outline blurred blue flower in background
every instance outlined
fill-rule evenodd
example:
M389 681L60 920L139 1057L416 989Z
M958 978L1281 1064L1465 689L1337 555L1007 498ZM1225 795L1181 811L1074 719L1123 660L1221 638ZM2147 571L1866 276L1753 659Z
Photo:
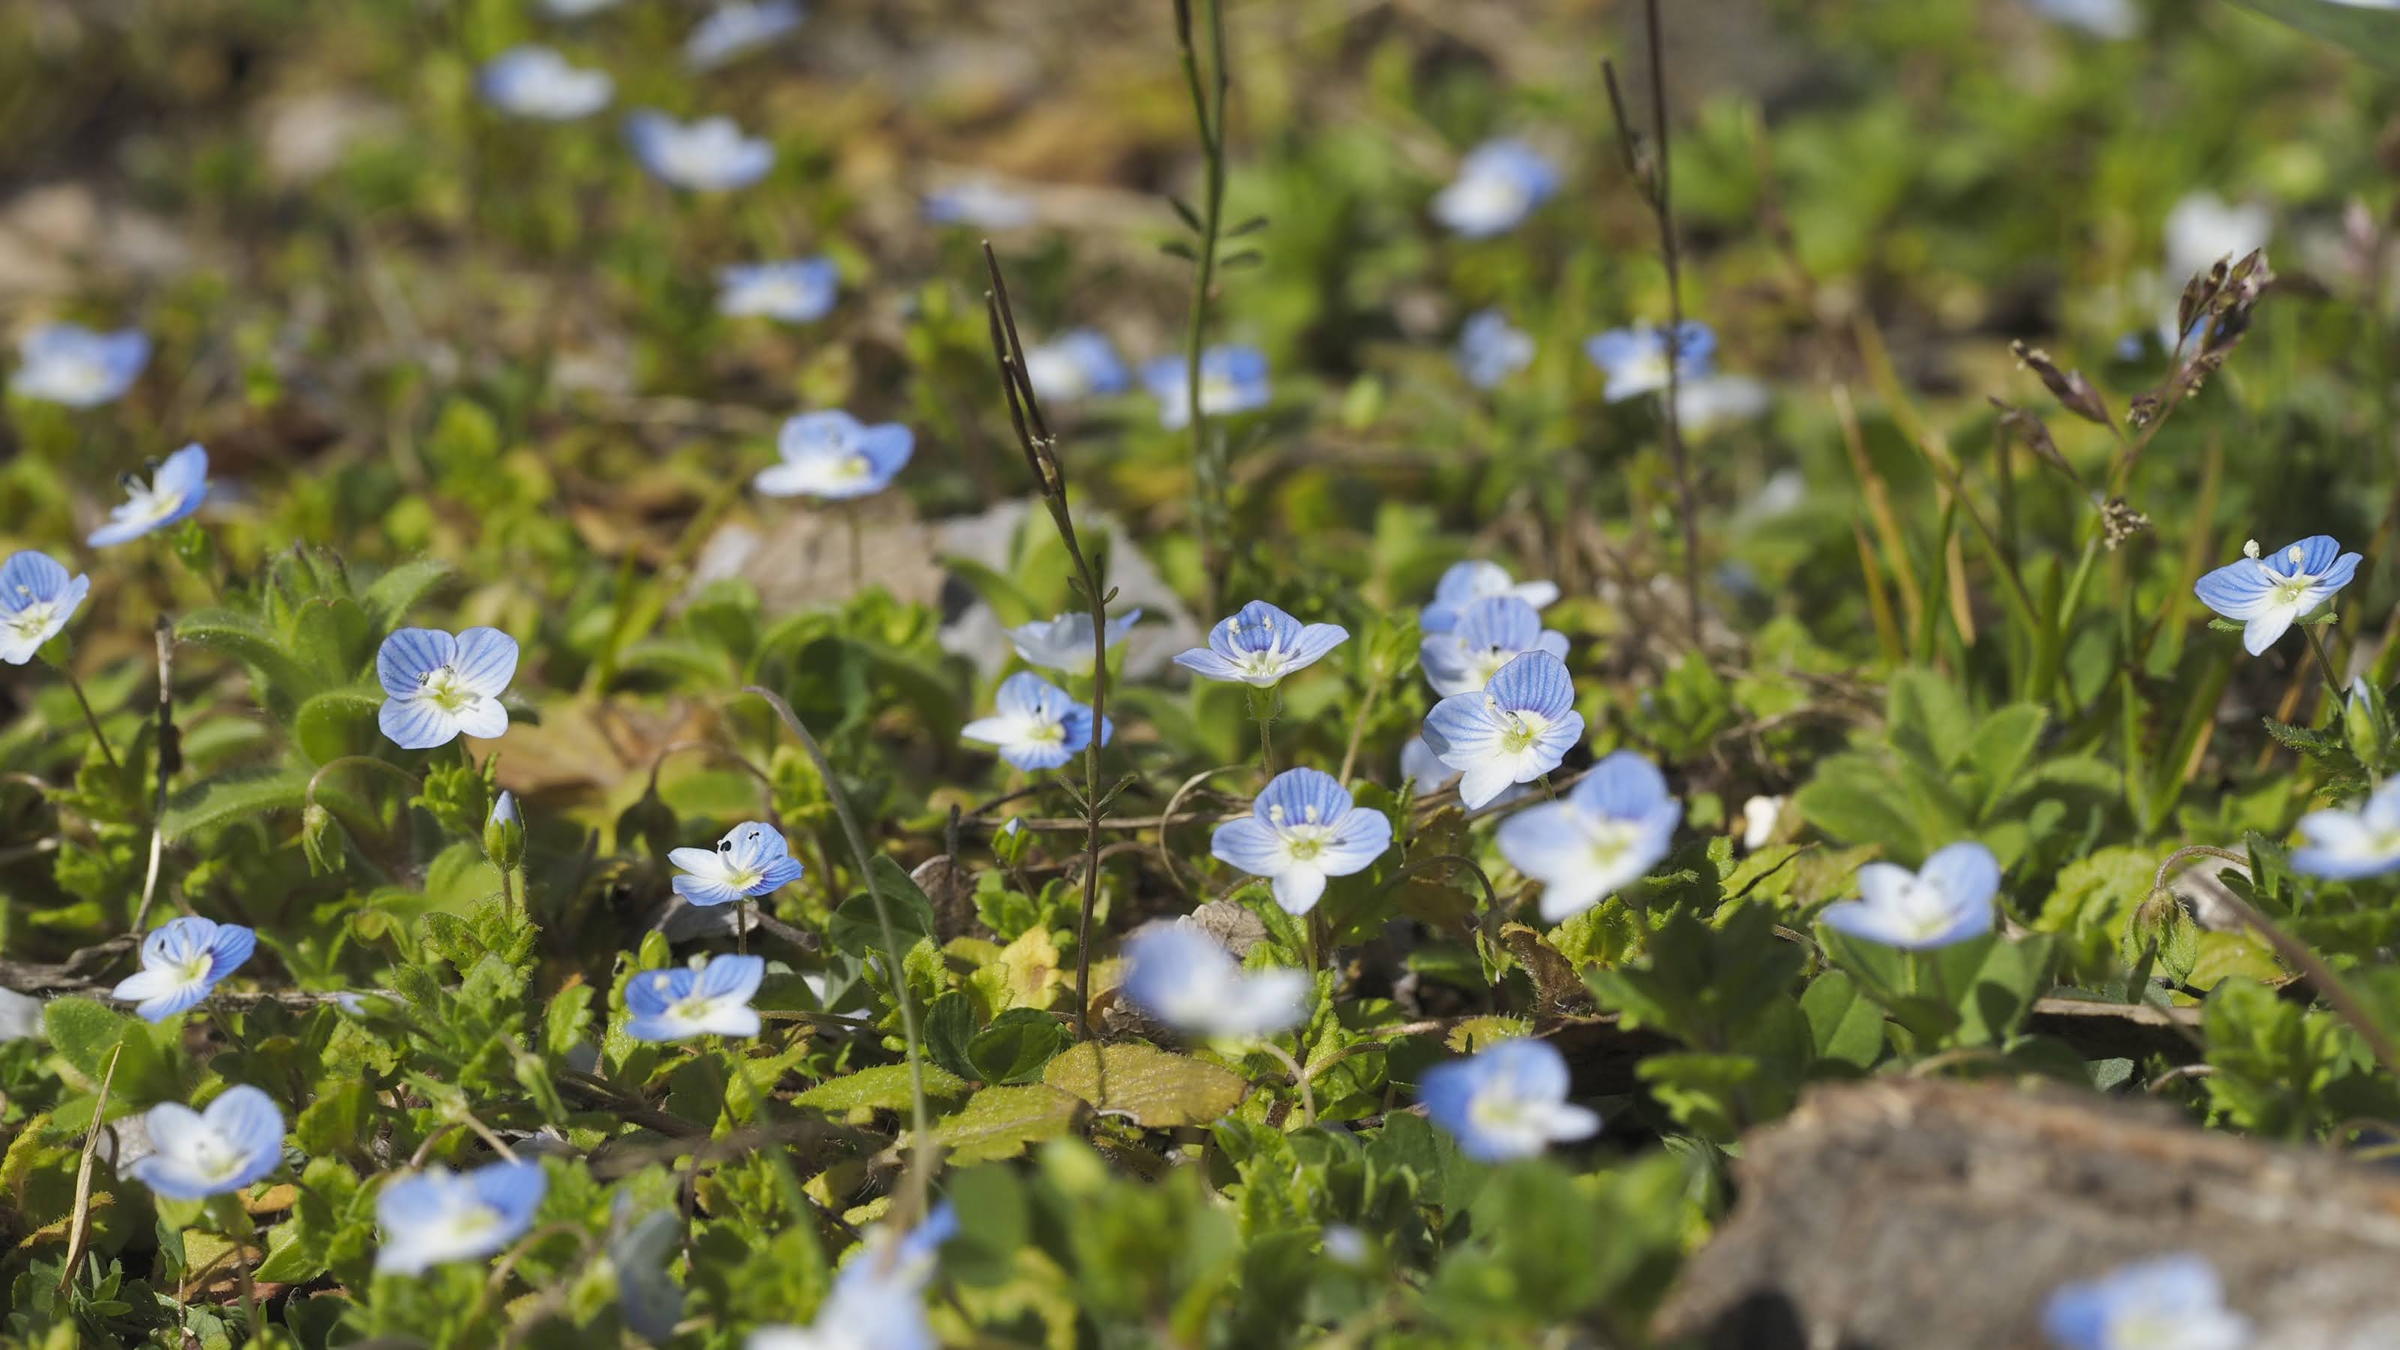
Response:
M2034 9L2051 20L2079 28L2104 38L2122 39L2132 37L2140 27L2140 14L2133 0L2031 0Z
M282 1161L283 1114L271 1098L257 1087L235 1084L198 1112L177 1102L160 1102L147 1112L143 1120L153 1151L130 1163L126 1170L159 1195L191 1201L241 1190L270 1174Z
M850 500L885 490L913 456L914 434L907 426L898 423L864 424L845 411L831 410L797 415L787 420L778 437L779 463L762 470L753 479L754 488L766 496L808 496L830 500Z
M1454 357L1466 381L1480 389L1493 389L1509 376L1528 367L1535 356L1535 344L1529 335L1513 327L1501 310L1487 309L1472 315L1462 327Z
M1559 172L1551 162L1522 140L1504 138L1485 141L1463 158L1456 178L1436 195L1432 209L1435 218L1459 235L1470 238L1490 237L1515 229L1531 211L1555 194L1560 184Z
M529 1228L546 1192L546 1175L536 1162L502 1161L461 1173L438 1165L390 1180L376 1197L376 1214L383 1241L375 1262L375 1271L414 1276L437 1264L488 1256L508 1246Z
M657 111L643 110L626 117L625 133L638 159L652 175L673 186L696 191L725 191L748 186L765 176L774 163L775 149L767 139L747 137L729 117L713 116L686 124Z
M1266 356L1257 348L1245 345L1222 345L1204 350L1200 368L1200 410L1204 415L1219 416L1265 407L1271 397ZM1146 387L1159 402L1161 426L1169 430L1185 428L1190 421L1189 368L1184 356L1154 359L1143 367L1142 377Z
M137 330L127 329L104 334L69 323L54 323L35 328L19 339L19 366L12 376L9 388L23 397L81 408L96 407L119 399L147 365L151 350L150 338Z
M1093 629L1090 614L1077 611L1047 620L1037 620L1006 630L1017 654L1030 664L1071 674L1086 675L1094 669ZM1107 620L1106 643L1111 649L1120 644L1143 611L1137 608Z
M1665 390L1668 384L1668 331L1645 324L1596 334L1586 342L1587 357L1608 376L1604 396L1610 403ZM1716 340L1712 330L1698 321L1686 320L1675 331L1675 373L1678 383L1706 378L1713 369Z
M1488 1163L1538 1156L1552 1144L1589 1138L1602 1124L1596 1112L1566 1102L1571 1083L1565 1058L1546 1041L1516 1037L1500 1042L1464 1059L1446 1062L1423 1071L1419 1093L1430 1119L1454 1135L1466 1156Z
M2057 1350L2242 1350L2253 1343L2249 1320L2226 1307L2220 1277L2207 1258L2196 1253L2170 1253L2118 1266L2097 1278L2060 1287L2047 1302L2042 1315L2043 1331Z
M696 968L688 966L638 972L629 978L623 995L630 1016L624 1034L640 1042L678 1041L706 1035L745 1037L757 1035L763 1022L750 1004L766 972L762 957L746 955L715 955Z
M1096 395L1122 393L1130 386L1130 374L1112 342L1095 328L1078 328L1025 351L1025 374L1037 397L1046 401L1072 401Z
M1444 633L1455 627L1468 607L1486 597L1511 594L1540 610L1559 599L1559 588L1552 582L1540 579L1517 584L1505 569L1490 561L1468 560L1448 566L1437 583L1433 601L1420 611L1419 620L1422 633Z
M2357 810L2321 809L2305 814L2297 825L2306 842L2290 854L2293 868L2306 874L2332 879L2347 879L2382 874L2400 868L2400 777L2383 782Z
M111 510L110 521L88 535L87 544L98 549L126 542L187 518L200 507L207 495L209 458L203 446L191 443L158 463L148 481L129 474L123 480L128 499Z
M487 101L506 113L544 120L571 120L587 116L606 107L614 95L614 81L605 71L577 68L554 49L537 45L523 45L509 50L487 62L479 72L478 87Z
M1893 862L1864 863L1855 875L1861 898L1828 905L1817 917L1829 927L1859 938L1907 950L1930 950L1990 933L1996 922L1996 895L2002 871L1990 850L1980 842L1964 841L1936 850L1916 873Z
M721 5L695 26L686 39L682 54L687 65L694 70L713 69L797 29L804 17L803 7L794 0L732 0Z
M833 309L839 294L839 267L829 259L820 257L764 263L727 265L719 269L718 313L730 317L765 317L793 323L810 322L823 317Z
M1545 651L1563 660L1570 652L1567 637L1554 630L1544 629L1535 606L1514 594L1488 595L1465 607L1456 626L1421 638L1420 663L1433 689L1444 697L1483 689L1503 666L1526 651Z
M1620 750L1603 758L1564 799L1535 805L1504 819L1495 838L1502 853L1521 874L1544 883L1540 910L1544 923L1555 924L1586 910L1640 878L1666 856L1683 811L1657 767L1636 753Z
M1187 1035L1216 1039L1249 1040L1287 1030L1305 1018L1312 982L1307 972L1288 968L1246 971L1216 939L1184 922L1155 924L1138 932L1124 945L1126 964L1122 987L1125 997L1148 1015Z

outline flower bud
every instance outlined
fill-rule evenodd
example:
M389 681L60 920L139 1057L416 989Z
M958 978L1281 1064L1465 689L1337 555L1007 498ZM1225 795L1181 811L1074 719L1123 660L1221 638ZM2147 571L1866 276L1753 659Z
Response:
M513 793L503 790L495 803L483 830L483 847L492 864L505 872L521 865L524 849L524 830Z

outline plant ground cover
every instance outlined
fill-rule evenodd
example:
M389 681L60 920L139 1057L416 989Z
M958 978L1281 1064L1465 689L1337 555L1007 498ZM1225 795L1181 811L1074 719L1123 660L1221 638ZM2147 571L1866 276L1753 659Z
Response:
M0 1336L13 1345L873 1346L1683 1345L1723 1250L1758 1240L1756 1153L1788 1158L1844 1083L1974 1121L2151 1102L2162 1138L2310 1146L2364 1193L2400 1122L2400 712L2398 15L2333 0L1677 0L678 3L674 0L17 0L0 10L0 305L10 341L0 487ZM2229 1266L2211 1236L2164 1222L1962 1269L2017 1293L1923 1345L2288 1344L2292 1268Z

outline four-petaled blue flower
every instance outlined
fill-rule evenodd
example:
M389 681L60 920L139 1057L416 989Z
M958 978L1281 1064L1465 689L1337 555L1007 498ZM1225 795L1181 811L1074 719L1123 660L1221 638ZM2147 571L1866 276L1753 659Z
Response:
M155 1024L186 1010L203 1000L213 988L249 958L257 942L253 929L238 924L220 924L204 918L188 916L170 920L144 938L140 954L142 969L115 985L112 998L136 1003L136 1014Z
M2051 1294L2042 1314L2043 1332L2058 1350L2243 1350L2254 1343L2251 1321L2226 1306L2221 1282L2213 1265L2202 1255L2187 1252L2166 1254L2122 1265L2092 1280L2064 1285Z
M1610 403L1665 390L1668 384L1669 330L1645 325L1600 333L1586 341L1587 357L1608 376L1604 396ZM1686 320L1675 330L1674 369L1678 382L1703 379L1712 371L1716 342L1713 332L1699 321Z
M792 323L812 322L825 316L837 302L840 270L832 260L822 257L766 263L730 265L719 269L718 312L729 317L765 317Z
M1463 158L1457 177L1435 197L1432 209L1435 218L1456 233L1466 238L1487 238L1515 229L1531 211L1556 193L1561 179L1554 165L1524 141L1504 138L1485 141Z
M755 1036L761 1028L761 1018L749 1004L762 981L766 965L760 956L718 954L700 966L641 971L630 977L624 993L630 1016L624 1031L635 1041L654 1042L677 1041L705 1035Z
M1288 675L1315 663L1349 636L1346 629L1332 624L1304 624L1271 603L1255 600L1210 629L1207 647L1189 649L1173 658L1175 663L1209 679L1239 682L1262 688L1273 686Z
M625 124L626 135L637 157L651 174L670 185L696 191L727 191L747 186L764 177L774 163L775 151L769 140L746 137L730 118L714 116L686 124L659 112L646 110L629 115Z
M1540 650L1564 660L1569 653L1569 641L1559 631L1543 629L1536 607L1513 594L1488 596L1465 607L1456 626L1421 638L1419 660L1435 692L1446 697L1482 689L1503 666L1525 652Z
M281 1163L284 1118L273 1100L257 1087L238 1085L229 1088L200 1112L174 1102L159 1103L146 1113L144 1123L154 1150L129 1164L126 1170L160 1196L191 1201L241 1190L270 1174Z
M1002 682L997 693L997 715L971 721L960 733L966 740L995 747L1002 758L1020 770L1035 771L1059 768L1088 746L1092 733L1092 710L1061 689L1031 672L1018 672ZM1108 744L1114 726L1105 718L1100 726L1100 744Z
M1093 328L1079 328L1028 349L1025 354L1025 374L1037 397L1047 401L1069 402L1092 396L1121 393L1129 387L1130 376L1112 341L1104 334Z
M537 1162L503 1161L460 1173L438 1165L388 1182L377 1197L376 1212L383 1239L375 1264L375 1270L415 1277L434 1265L488 1256L508 1246L529 1228L546 1192L546 1175Z
M2311 812L2299 821L2299 829L2308 842L2290 855L2293 867L2303 873L2331 879L2348 879L2382 874L2400 868L2400 777L2383 782L2357 810L2324 809Z
M1916 873L1886 861L1861 865L1856 876L1862 899L1834 903L1818 916L1829 928L1860 938L1907 950L1934 949L1990 933L1996 923L1996 895L2002 871L1991 851L1979 842L1967 841L1949 845L1933 853Z
M489 740L505 733L510 721L500 698L512 679L520 656L516 640L490 627L473 627L454 635L442 630L403 627L386 638L377 653L377 676L387 696L379 711L379 725L388 738L403 749L429 749L449 743L461 734Z
M808 496L830 500L848 500L870 495L887 487L913 455L914 437L909 427L896 423L866 425L844 411L830 410L797 415L787 420L778 438L779 463L760 471L753 480L754 487L765 496Z
M1037 620L1006 630L1019 657L1033 665L1079 675L1090 673L1094 668L1093 629L1090 614L1078 611L1046 620ZM1108 619L1105 636L1108 647L1118 646L1143 612L1137 608Z
M505 113L544 120L574 120L605 109L615 93L613 81L605 71L577 68L555 49L538 45L524 45L510 49L483 65L477 82L484 98Z
M1582 734L1584 721L1573 708L1574 689L1563 660L1547 651L1529 651L1502 667L1483 689L1444 698L1427 716L1421 734L1442 762L1461 772L1460 802L1471 810L1490 802L1511 784L1529 782L1555 769Z
M766 1326L751 1332L745 1350L936 1350L938 1343L923 1313L923 1291L936 1272L939 1248L959 1232L959 1223L953 1206L946 1202L935 1208L918 1228L904 1236L895 1236L885 1225L871 1231L838 1273L834 1285L810 1327Z
M1429 1118L1455 1136L1463 1153L1479 1161L1494 1162L1538 1156L1552 1143L1585 1139L1599 1131L1601 1120L1595 1112L1566 1102L1571 1082L1564 1057L1544 1040L1518 1038L1501 1041L1469 1057L1436 1065L1423 1073L1419 1092Z
M787 839L771 824L749 820L735 826L720 839L714 850L686 847L671 849L668 859L685 873L672 879L673 891L695 906L708 907L769 894L803 876L803 866L791 856Z
M2244 560L2215 569L2197 580L2194 593L2212 610L2225 618L2245 623L2243 642L2248 653L2258 655L2280 638L2294 622L2310 613L2351 582L2362 555L2342 552L2334 537L2316 534L2262 556L2255 541L2246 544Z
M1521 874L1544 883L1540 909L1544 922L1555 924L1584 911L1643 876L1666 855L1683 811L1657 767L1635 753L1619 750L1602 759L1563 800L1534 805L1503 821L1496 837L1502 853Z
M1349 875L1366 869L1391 846L1391 821L1381 812L1355 806L1349 792L1333 776L1314 769L1296 768L1278 774L1254 800L1251 815L1226 820L1213 832L1211 854L1251 875L1269 878L1277 904L1292 915L1308 913L1321 898L1329 877Z
M710 70L797 29L804 16L801 5L792 0L729 0L703 19L689 34L682 50L686 65L695 70Z
M1284 968L1247 972L1216 939L1182 921L1153 925L1135 934L1125 945L1124 996L1146 1013L1187 1036L1247 1041L1285 1031L1304 1019L1313 982L1306 972Z
M128 500L111 510L110 521L88 535L87 545L98 548L126 542L187 518L200 506L208 494L208 454L202 446L191 443L159 462L148 482L129 474L123 481Z
M19 340L20 365L11 378L10 389L24 397L80 408L98 407L121 397L146 366L152 347L144 333L129 329L103 334L69 323L54 323L31 330Z
M1451 565L1437 583L1434 600L1420 611L1420 630L1426 634L1446 632L1456 626L1467 607L1490 596L1513 595L1540 611L1560 598L1557 584L1543 579L1516 584L1506 570L1489 561L1469 560Z
M1204 415L1219 416L1258 409L1269 403L1268 363L1263 351L1248 345L1225 345L1208 348L1201 354L1199 408ZM1188 362L1182 356L1157 359L1144 365L1142 376L1146 388L1158 400L1161 426L1172 431L1189 425L1191 405Z
M1461 331L1454 357L1465 379L1479 390L1497 387L1509 376L1528 367L1534 358L1536 349L1532 337L1513 327L1501 311L1489 308L1469 317Z
M41 646L59 633L81 604L89 590L89 576L69 573L65 566L39 551L20 551L0 564L0 661L21 666L37 654Z

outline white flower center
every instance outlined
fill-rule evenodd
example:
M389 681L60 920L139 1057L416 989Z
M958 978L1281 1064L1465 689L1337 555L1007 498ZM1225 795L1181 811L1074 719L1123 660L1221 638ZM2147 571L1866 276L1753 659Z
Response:
M694 1025L702 1023L715 1015L720 1001L713 997L694 994L670 1006L668 1013L670 1018Z
M10 616L4 621L9 629L19 636L28 639L38 639L47 632L54 617L56 606L48 602L36 602L27 605Z
M213 1130L202 1130L186 1143L184 1160L195 1173L212 1182L223 1182L242 1171L245 1159L224 1137Z
M420 695L446 714L458 715L482 702L483 695L469 687L455 667L445 665L428 672L421 686Z
M1634 846L1637 832L1634 826L1627 822L1610 820L1600 822L1589 827L1589 847L1592 864L1596 869L1607 870L1615 868Z
M1525 711L1501 712L1502 730L1500 738L1502 750L1510 754L1522 754L1534 747L1549 726L1548 719L1537 713Z

